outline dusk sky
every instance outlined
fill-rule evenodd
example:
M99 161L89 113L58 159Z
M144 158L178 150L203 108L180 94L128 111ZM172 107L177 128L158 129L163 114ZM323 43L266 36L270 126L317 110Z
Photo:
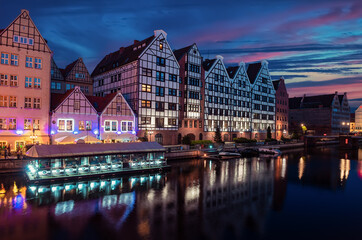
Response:
M324 1L316 0L291 1L283 0L225 1L206 0L202 1L171 1L167 0L155 1L101 1L97 0L71 1L51 1L47 0L27 1L10 1L0 0L0 28L6 28L22 9L28 9L33 20L54 53L54 59L59 67L63 67L79 57L83 58L91 73L96 64L107 54L132 43L134 39L141 40L150 36L155 29L164 29L168 34L168 40L172 48L178 49L196 42L205 58L213 58L217 55L223 55L226 65L237 65L240 61L251 62L267 59L273 79L277 79L281 76L285 77L290 97L301 96L305 93L309 95L339 92L348 92L351 107L355 107L362 102L362 0L328 0Z

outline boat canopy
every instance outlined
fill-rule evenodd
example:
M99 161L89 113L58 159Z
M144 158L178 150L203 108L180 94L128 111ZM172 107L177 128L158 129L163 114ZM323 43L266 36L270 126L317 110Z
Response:
M131 143L115 143L93 144L76 144L54 145L35 145L26 152L26 156L32 158L52 158L67 157L82 156L101 155L114 154L131 153L164 152L167 150L162 146L156 142L133 142Z

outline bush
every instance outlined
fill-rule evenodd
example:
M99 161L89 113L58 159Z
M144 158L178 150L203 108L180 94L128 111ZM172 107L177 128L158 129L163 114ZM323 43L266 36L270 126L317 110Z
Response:
M273 141L277 142L277 140L272 138L269 138L265 139L265 142L275 142Z
M194 140L190 142L192 143L191 144L192 146L197 145L211 145L212 143L212 141L210 140Z
M222 141L220 129L221 128L217 127L216 130L214 138L214 141L217 143L222 143Z
M241 137L242 138L235 138L232 140L236 143L250 143L257 142L257 140L255 139L249 139Z

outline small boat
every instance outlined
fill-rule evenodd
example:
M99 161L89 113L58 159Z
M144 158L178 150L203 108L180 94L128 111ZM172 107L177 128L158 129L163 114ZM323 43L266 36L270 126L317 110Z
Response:
M233 156L237 157L242 155L240 153L230 152L219 152L219 156L225 157L223 156L227 157L231 157Z
M270 157L275 157L280 155L281 154L280 150L276 149L260 148L258 150L259 154L264 155L268 155Z

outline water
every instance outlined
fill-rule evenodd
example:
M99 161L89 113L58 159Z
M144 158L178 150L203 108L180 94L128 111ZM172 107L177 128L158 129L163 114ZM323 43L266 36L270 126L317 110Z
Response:
M156 174L105 179L40 186L28 185L22 175L0 175L0 181L3 185L6 193L0 195L0 239L195 239L361 239L362 231L360 227L362 212L362 150L344 151L331 147L325 147L306 152L302 151L287 153L276 159L241 159L219 162L196 160L173 162L171 171L166 174Z

